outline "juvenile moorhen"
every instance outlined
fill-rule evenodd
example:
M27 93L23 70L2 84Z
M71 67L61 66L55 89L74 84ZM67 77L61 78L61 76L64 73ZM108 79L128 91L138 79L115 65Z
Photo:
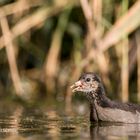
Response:
M90 121L96 121L94 122L103 121L115 122L132 123L140 123L140 105L138 105L130 103L123 103L110 100L106 95L105 92L103 85L100 78L97 74L91 73L84 73L80 78L80 79L71 86L72 90L72 92L81 92L86 95L87 99L89 100L90 106Z

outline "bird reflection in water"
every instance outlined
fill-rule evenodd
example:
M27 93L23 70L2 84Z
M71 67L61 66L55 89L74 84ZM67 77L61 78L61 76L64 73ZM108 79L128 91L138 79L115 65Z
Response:
M100 139L109 140L116 139L114 140L119 139L124 139L122 138L129 139L131 138L136 139L140 139L140 124L130 124L116 123L100 122L98 123L91 124L90 129L90 139L93 140Z

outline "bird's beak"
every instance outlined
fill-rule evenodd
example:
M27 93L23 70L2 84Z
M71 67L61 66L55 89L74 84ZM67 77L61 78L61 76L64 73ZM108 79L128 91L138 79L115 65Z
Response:
M82 86L83 85L81 81L80 80L76 82L70 87L72 89L72 93L73 92L79 91L79 90Z

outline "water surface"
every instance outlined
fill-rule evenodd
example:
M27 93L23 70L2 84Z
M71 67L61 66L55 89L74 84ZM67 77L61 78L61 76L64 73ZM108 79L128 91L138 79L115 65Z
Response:
M0 139L19 140L19 139L23 140L27 139L40 140L66 140L70 139L75 140L91 140L100 139L109 140L136 139L140 139L140 124L126 124L102 123L95 123L91 124L89 121L88 116L89 114L80 115L74 113L70 114L62 114L58 109L54 109L53 107L48 109L39 107L40 108L26 108L22 106L18 105L11 106L5 106L1 105L0 114Z

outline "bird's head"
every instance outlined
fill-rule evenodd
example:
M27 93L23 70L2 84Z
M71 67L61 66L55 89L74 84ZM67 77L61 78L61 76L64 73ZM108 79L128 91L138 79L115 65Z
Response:
M100 89L102 90L103 87L102 84L100 77L96 74L92 73L86 73L82 74L78 81L74 83L71 87L72 88L72 92L76 92L91 93L89 92L94 93L98 93L96 92Z

